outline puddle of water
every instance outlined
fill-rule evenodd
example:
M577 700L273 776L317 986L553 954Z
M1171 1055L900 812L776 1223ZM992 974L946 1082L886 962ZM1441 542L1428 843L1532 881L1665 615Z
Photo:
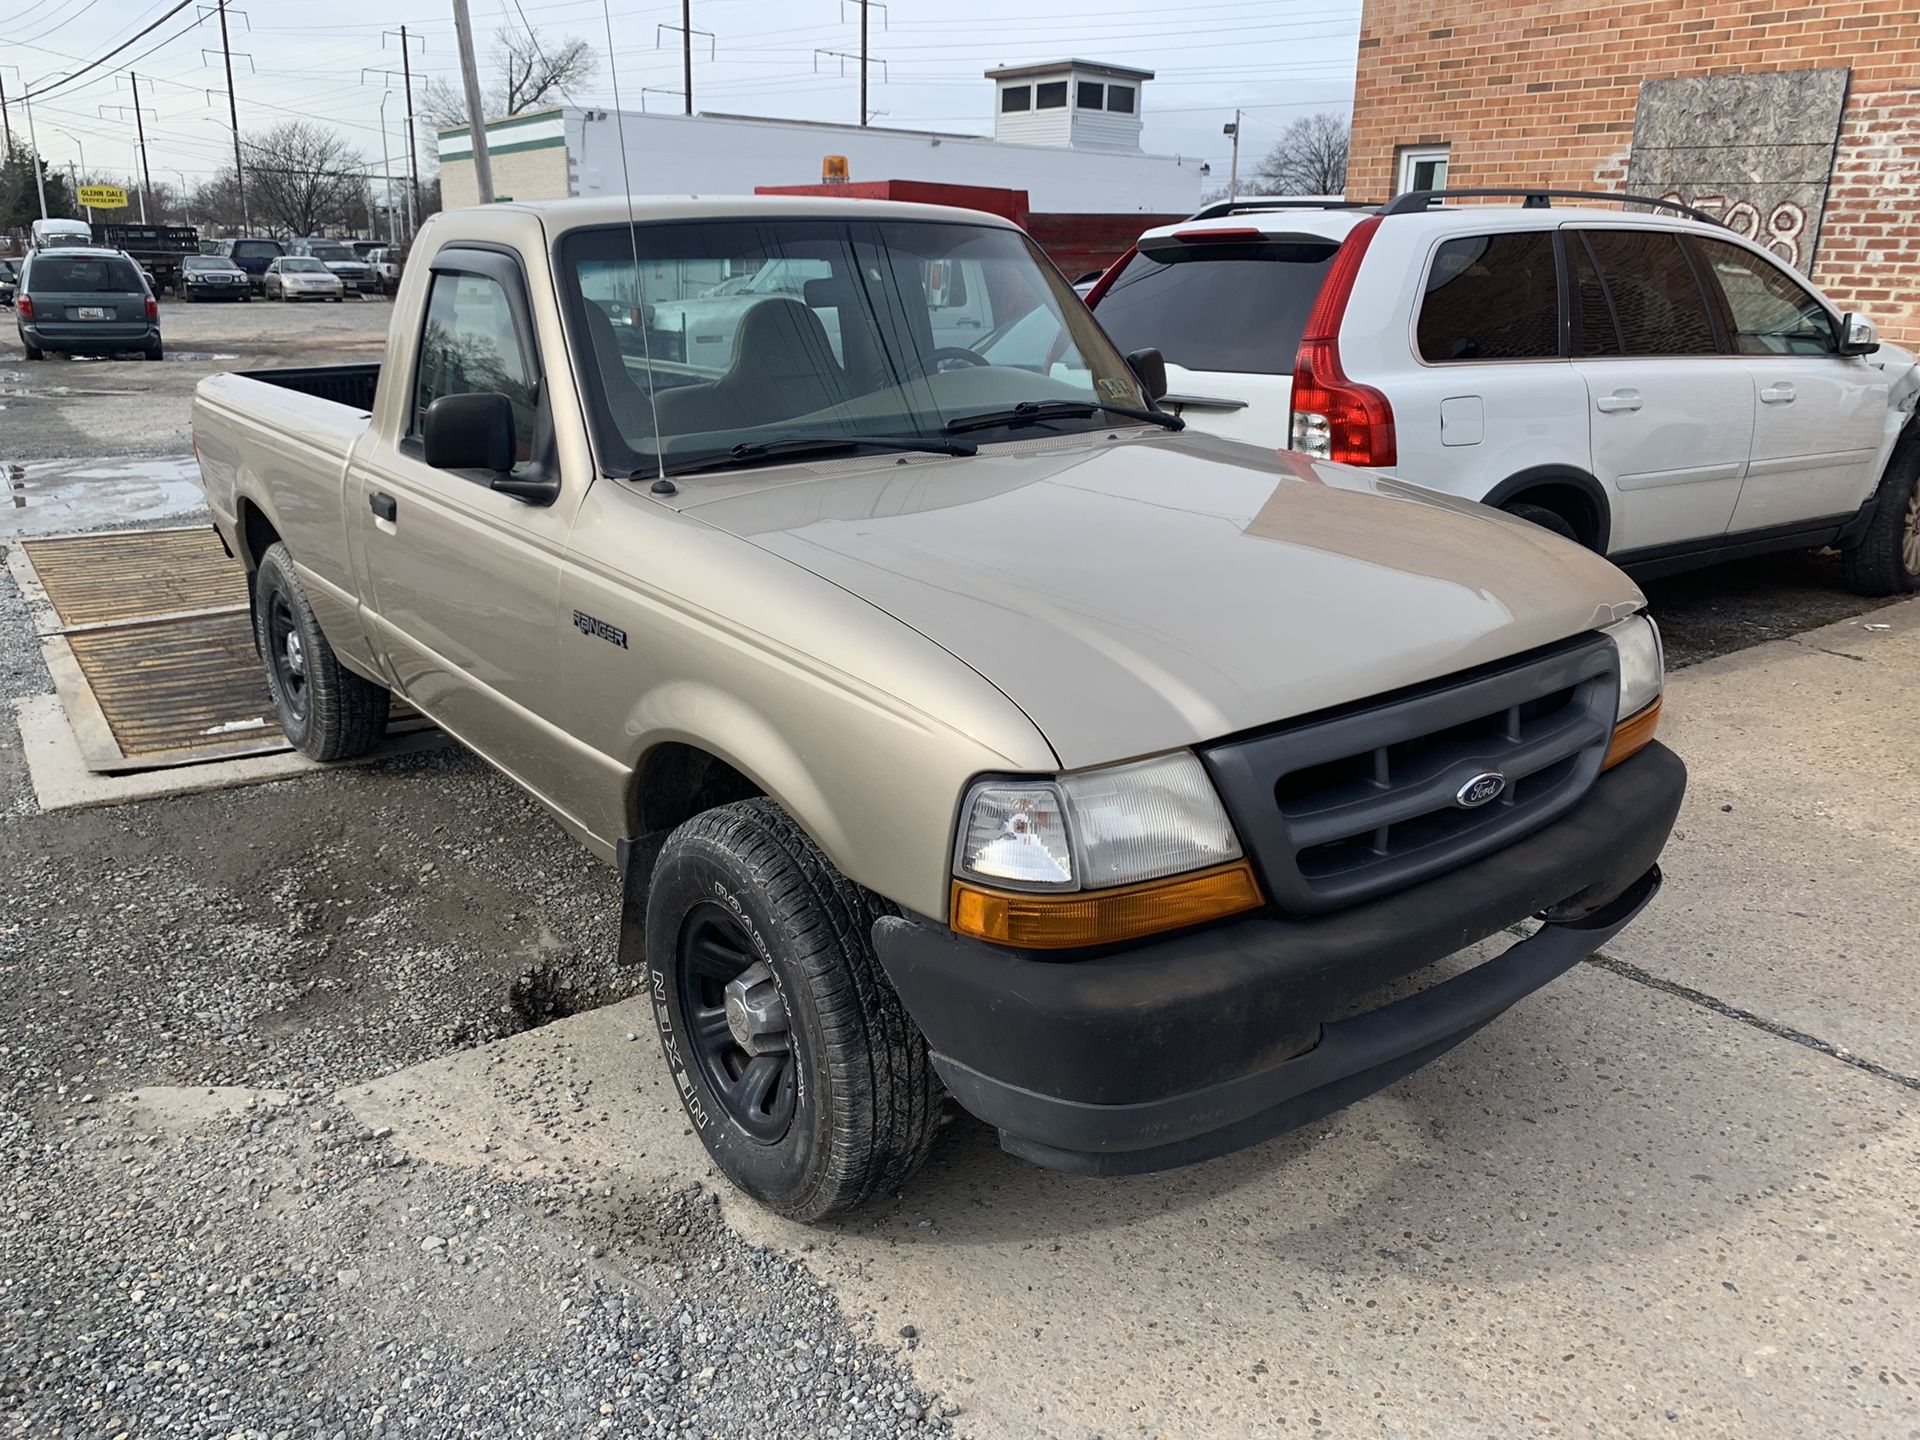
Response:
M40 534L100 527L120 523L192 516L204 509L197 462L189 456L151 457L108 462L71 460L7 464L4 470L4 503L0 503L0 536Z
M205 362L221 362L235 360L241 358L237 353L188 351L169 349L166 356L170 360Z

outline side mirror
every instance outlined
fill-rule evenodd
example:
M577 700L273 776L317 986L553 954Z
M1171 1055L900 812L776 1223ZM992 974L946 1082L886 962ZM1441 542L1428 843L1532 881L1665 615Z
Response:
M1150 403L1156 403L1168 393L1168 384L1164 357L1157 348L1146 348L1132 351L1125 357L1128 365L1140 382Z
M1846 356L1862 356L1874 353L1880 348L1877 329L1869 319L1857 313L1848 312L1841 320L1842 338L1839 352Z
M512 468L515 455L514 417L508 396L497 392L480 392L444 396L430 403L424 417L423 444L425 462L432 468L450 470L484 470L504 477Z

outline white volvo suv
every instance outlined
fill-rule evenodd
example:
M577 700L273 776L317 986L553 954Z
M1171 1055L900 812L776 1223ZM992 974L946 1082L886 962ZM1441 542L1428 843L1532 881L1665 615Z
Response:
M1410 192L1383 206L1266 200L1212 206L1187 221L1150 230L1097 284L1087 300L1123 352L1153 346L1165 354L1171 392L1163 403L1199 428L1259 444L1401 471L1421 485L1498 506L1577 539L1642 577L1762 552L1832 544L1846 552L1848 581L1868 594L1920 589L1920 374L1910 353L1881 343L1865 317L1843 313L1774 255L1697 212L1671 202L1577 192ZM1550 197L1631 202L1649 209L1553 208ZM1522 203L1454 205L1447 200L1498 197Z

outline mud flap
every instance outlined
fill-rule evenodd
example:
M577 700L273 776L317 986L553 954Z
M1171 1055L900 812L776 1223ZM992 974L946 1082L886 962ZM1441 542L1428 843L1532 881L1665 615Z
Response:
M670 831L662 830L633 839L621 838L615 844L615 859L621 878L621 917L616 959L621 967L638 968L644 965L646 954L646 920L653 870Z

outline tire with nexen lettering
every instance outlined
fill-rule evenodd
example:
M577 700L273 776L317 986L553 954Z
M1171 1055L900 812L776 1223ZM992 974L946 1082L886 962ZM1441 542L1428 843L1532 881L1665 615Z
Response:
M844 878L779 805L762 797L719 807L688 820L669 836L654 866L646 913L647 987L672 1081L707 1151L734 1184L780 1214L814 1221L898 1188L926 1156L939 1120L941 1091L922 1037L898 1000L873 951L869 930L888 903Z

